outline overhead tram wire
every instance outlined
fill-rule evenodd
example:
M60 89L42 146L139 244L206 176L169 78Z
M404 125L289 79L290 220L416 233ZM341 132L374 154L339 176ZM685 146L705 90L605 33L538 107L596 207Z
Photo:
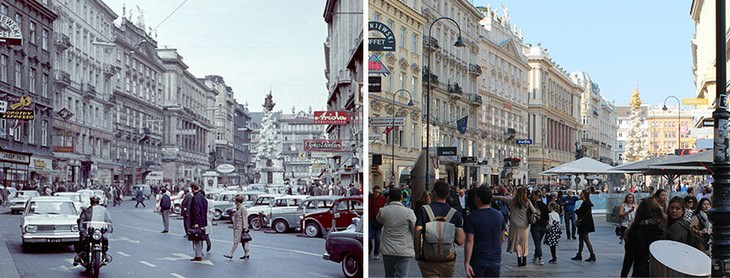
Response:
M155 31L168 19L184 5L188 0L185 0L176 8L165 18L152 30L153 32Z

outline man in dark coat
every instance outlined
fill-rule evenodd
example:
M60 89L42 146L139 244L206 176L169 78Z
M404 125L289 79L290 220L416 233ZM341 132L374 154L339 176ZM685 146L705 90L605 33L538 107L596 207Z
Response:
M184 188L183 200L181 202L180 209L180 213L183 218L183 222L185 233L184 237L187 237L188 227L189 227L188 222L189 217L188 210L189 207L192 200L192 194L189 193L189 189L188 188Z
M137 193L136 191L135 199L137 203L135 204L135 208L137 208L139 204L142 204L144 208L145 207L146 207L144 203L144 194L141 189L142 188L138 188Z
M169 229L169 216L171 208L171 201L170 197L167 193L167 191L164 187L161 191L162 192L162 196L160 200L160 212L162 217L164 230L160 233L168 233Z
M202 193L198 184L192 182L191 187L193 196L188 208L189 220L188 218L189 229L206 229L208 225L207 221L208 205L207 201ZM203 242L206 238L192 238L195 255L192 261L201 261L203 253ZM189 241L191 238L189 235Z

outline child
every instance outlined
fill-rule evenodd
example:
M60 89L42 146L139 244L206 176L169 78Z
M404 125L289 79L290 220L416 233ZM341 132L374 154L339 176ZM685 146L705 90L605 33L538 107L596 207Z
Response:
M554 264L557 262L556 253L556 248L562 233L560 227L560 217L558 213L560 206L555 202L551 202L548 207L550 211L548 215L549 217L546 236L545 235L544 243L550 247L551 255L552 257L549 263Z

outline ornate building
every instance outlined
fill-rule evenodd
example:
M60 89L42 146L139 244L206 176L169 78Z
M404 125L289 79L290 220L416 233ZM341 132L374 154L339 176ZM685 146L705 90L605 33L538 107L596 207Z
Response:
M613 149L617 143L616 137L618 128L616 122L617 115L615 105L607 101L601 96L600 89L597 83L593 82L588 74L584 72L572 72L570 77L574 83L578 84L581 88L581 118L582 128L580 132L580 147L582 151L582 155L595 159L607 164L614 164Z
M370 51L371 54L379 55L385 66L391 71L390 75L382 76L382 92L369 92L370 109L369 118L394 117L404 117L403 126L397 126L392 129L385 127L369 127L369 135L380 135L375 140L371 139L369 154L384 157L382 166L373 165L370 172L370 182L371 186L377 185L400 184L408 183L410 171L422 146L421 104L423 87L421 82L423 73L422 43L425 18L418 12L420 8L417 1L407 3L396 0L369 0L369 20L382 23L389 27L397 41L395 51L389 52L380 52ZM379 36L377 32L371 32L371 35ZM395 181L391 181L391 177L395 177ZM395 173L390 173L393 168Z
M234 164L235 149L234 142L234 125L233 120L235 115L234 110L236 102L233 96L233 89L225 84L223 77L216 75L208 75L202 80L211 90L215 91L215 100L214 105L203 108L214 112L214 122L215 128L213 140L209 147L214 152L213 163L214 168L222 164ZM234 176L224 174L219 181L226 184L233 182L229 177Z
M716 41L715 37L716 23L715 1L697 0L693 0L690 9L690 16L695 25L695 32L693 38L690 40L692 49L692 57L693 65L692 69L695 79L696 92L695 93L696 98L707 98L709 108L713 108L716 94L716 70L715 65L716 61ZM726 23L730 17L726 11ZM730 44L726 44L726 51L730 49ZM708 108L700 105L698 108ZM730 30L730 25L725 27ZM707 114L707 118L712 117Z

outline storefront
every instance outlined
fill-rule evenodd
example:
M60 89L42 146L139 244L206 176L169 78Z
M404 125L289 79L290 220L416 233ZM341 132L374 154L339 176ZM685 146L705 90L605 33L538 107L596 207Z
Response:
M1 183L6 186L11 186L17 189L22 189L27 187L30 185L29 180L29 168L31 161L31 153L18 152L9 150L0 150L0 165L2 172L2 178Z
M33 184L37 184L43 186L47 185L51 185L54 178L55 174L52 167L52 159L43 157L33 156L32 155L29 167L30 173L29 179L30 178L29 182Z

